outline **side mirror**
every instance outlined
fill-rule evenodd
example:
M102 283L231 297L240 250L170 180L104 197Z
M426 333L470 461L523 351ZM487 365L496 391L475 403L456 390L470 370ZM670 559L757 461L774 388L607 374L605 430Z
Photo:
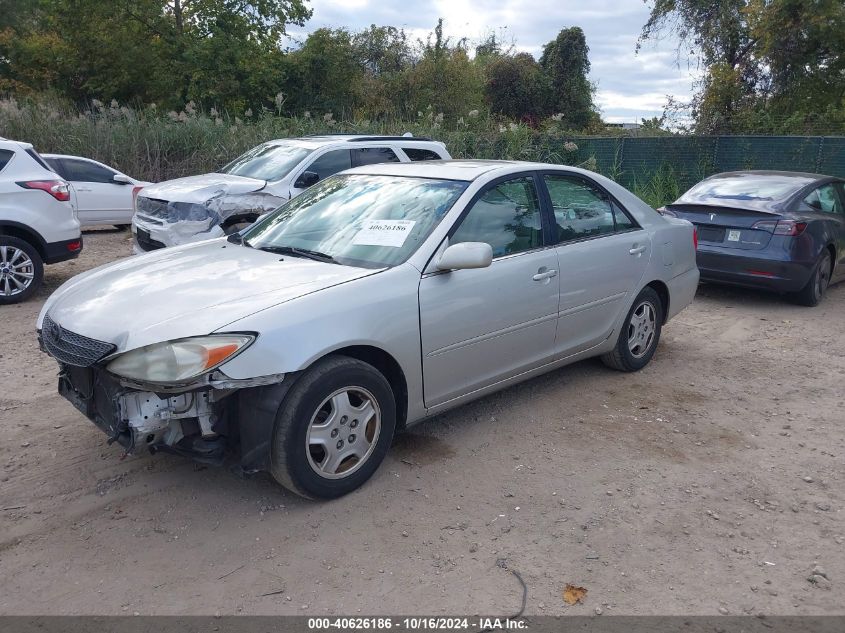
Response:
M464 242L449 246L443 253L435 266L440 270L457 270L466 269L485 268L490 266L492 262L492 248L489 244L481 242Z
M116 174L112 177L112 181L116 184L120 184L124 185L133 184L130 178L123 174Z
M317 183L321 179L317 173L309 171L305 171L300 175L294 183L294 188L302 189L307 188Z

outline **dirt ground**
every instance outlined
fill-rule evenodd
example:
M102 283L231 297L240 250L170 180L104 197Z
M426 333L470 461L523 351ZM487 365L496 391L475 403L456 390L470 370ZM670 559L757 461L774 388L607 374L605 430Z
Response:
M168 455L121 458L121 450L56 394L56 362L39 352L33 326L42 302L63 280L90 267L131 254L126 232L89 231L80 260L48 267L46 284L34 301L0 308L0 426L0 614L512 614L519 609L523 589L508 569L516 570L526 581L528 614L845 614L845 427L842 414L845 403L845 285L834 287L818 309L801 308L762 293L702 286L695 303L667 326L655 360L637 375L612 372L596 361L580 362L443 415L398 438L385 463L365 487L338 501L316 504L291 495L264 476L242 479L226 469L205 467ZM583 603L568 607L560 595L567 582L589 590Z

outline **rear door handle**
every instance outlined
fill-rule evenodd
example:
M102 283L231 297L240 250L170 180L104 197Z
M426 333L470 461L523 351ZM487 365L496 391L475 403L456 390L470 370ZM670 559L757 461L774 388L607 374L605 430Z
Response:
M540 281L551 278L557 275L557 270L552 269L541 272L536 273L538 274L533 275L532 279L535 281Z
M635 246L630 249L629 252L632 255L638 255L646 251L647 246L644 245L640 246Z

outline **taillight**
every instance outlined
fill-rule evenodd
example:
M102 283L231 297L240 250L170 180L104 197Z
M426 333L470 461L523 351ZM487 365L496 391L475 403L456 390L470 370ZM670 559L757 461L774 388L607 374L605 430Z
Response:
M18 185L26 189L32 189L41 190L47 193L59 201L70 201L70 190L67 182L59 180L35 180L31 181L16 182Z
M66 244L67 251L74 252L79 251L82 247L82 240L76 240Z
M774 235L793 236L797 236L803 233L807 226L807 222L800 222L792 220L765 220L754 223L751 228L755 229L768 231Z
M693 238L694 250L697 250L698 246L698 234L697 227L693 225Z
M134 186L132 192L133 210L136 209L136 202L138 194L143 188L143 186Z

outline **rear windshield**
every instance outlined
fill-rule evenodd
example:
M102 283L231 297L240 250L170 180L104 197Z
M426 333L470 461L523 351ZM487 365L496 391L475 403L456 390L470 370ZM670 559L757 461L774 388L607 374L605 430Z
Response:
M314 150L290 143L275 143L273 144L262 144L248 151L221 169L220 173L235 175L270 181L276 181L284 177L309 154Z
M776 175L748 174L738 174L733 176L704 180L693 187L680 198L677 202L691 204L712 202L718 200L771 201L783 200L811 181L805 178Z

